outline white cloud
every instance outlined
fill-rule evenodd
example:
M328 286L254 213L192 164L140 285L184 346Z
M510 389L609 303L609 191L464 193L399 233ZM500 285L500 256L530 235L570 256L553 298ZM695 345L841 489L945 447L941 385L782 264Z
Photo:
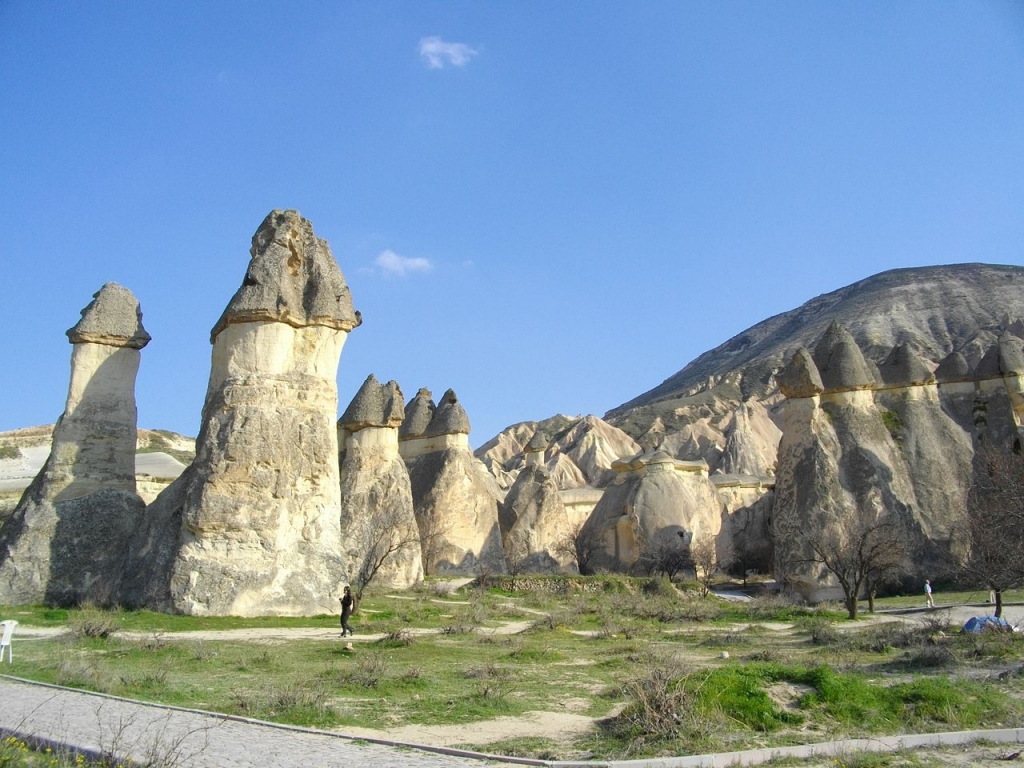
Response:
M423 38L419 42L419 54L429 68L442 68L447 64L458 67L466 65L472 57L478 54L476 50L463 43L451 43L443 41L440 37L432 36Z
M374 263L386 276L404 277L411 273L429 271L434 267L428 259L418 257L412 258L401 256L390 250L386 250L377 256Z

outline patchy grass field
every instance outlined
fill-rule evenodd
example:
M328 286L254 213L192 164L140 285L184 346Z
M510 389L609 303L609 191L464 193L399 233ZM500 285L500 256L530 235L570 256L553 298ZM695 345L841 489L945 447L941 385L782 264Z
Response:
M17 635L12 675L145 700L315 727L381 731L474 724L461 744L497 753L546 758L657 756L809 742L853 736L1024 725L1024 703L1020 695L1024 642L1019 634L962 635L933 617L911 622L874 616L850 623L836 608L807 609L774 597L739 603L710 598L657 581L602 577L590 579L519 579L528 590L512 593L468 587L451 595L429 586L404 595L368 595L354 619L355 639L350 651L337 634L337 616L290 619L197 618L140 612L69 611L32 607L3 609L2 615L30 627L67 629L47 636ZM582 730L505 737L495 724L539 712L592 718Z

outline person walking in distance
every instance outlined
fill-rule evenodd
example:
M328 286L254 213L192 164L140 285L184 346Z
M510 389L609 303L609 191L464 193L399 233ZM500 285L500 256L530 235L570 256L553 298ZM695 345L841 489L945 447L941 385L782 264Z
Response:
M339 598L341 603L341 616L340 620L342 631L342 637L346 637L346 633L350 636L354 633L348 623L349 618L353 610L354 604L354 599L351 593L349 586L345 586L343 596Z
M930 580L926 579L925 584L926 606L929 608L934 608L935 606L933 598L933 593L932 586Z

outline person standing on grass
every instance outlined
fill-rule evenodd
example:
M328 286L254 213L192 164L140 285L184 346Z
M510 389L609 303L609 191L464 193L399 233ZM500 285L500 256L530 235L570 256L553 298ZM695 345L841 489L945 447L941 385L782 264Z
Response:
M929 608L934 608L935 606L933 598L933 593L932 586L930 580L926 579L925 584L926 606Z
M354 599L350 591L350 587L345 585L343 596L339 598L341 603L341 616L340 620L342 631L342 637L346 637L346 632L350 637L353 633L348 623L349 618L353 610L354 604Z

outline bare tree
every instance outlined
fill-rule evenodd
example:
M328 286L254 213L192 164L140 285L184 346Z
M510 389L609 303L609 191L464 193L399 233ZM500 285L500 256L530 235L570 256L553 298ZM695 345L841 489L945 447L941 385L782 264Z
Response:
M423 566L425 575L436 575L436 569L450 547L449 540L452 524L450 520L445 520L435 509L434 513L417 516L417 521Z
M691 542L690 549L690 556L697 580L701 586L702 596L706 598L710 592L711 584L714 578L734 561L735 557L734 549L730 539L725 537L719 542L713 537L708 536Z
M847 523L827 526L808 525L805 521L783 523L776 519L775 537L790 538L803 549L803 554L796 557L794 561L822 566L835 577L844 593L844 603L850 619L857 619L859 597L869 585L876 586L905 568L909 549L909 539L905 527L896 519L877 509L860 509L856 517Z
M524 534L520 531L514 531L507 536L504 542L504 548L507 572L511 580L510 587L512 591L516 591L518 577L523 573L530 553L528 543Z
M589 528L583 522L579 522L570 528L559 540L555 546L555 552L573 563L580 575L591 575L593 571L591 563L595 556L604 549L605 545L602 535L593 526Z
M673 533L664 531L654 537L643 545L634 568L648 575L662 574L671 580L684 571L693 570L693 564L688 546L689 540L686 532L680 530Z
M420 547L420 533L415 523L409 521L397 510L383 510L375 513L371 516L361 538L361 546L362 558L354 582L354 597L358 606L367 587L372 583L389 561L393 560L402 552Z
M968 552L960 574L971 581L987 586L995 595L995 617L1001 617L1003 592L1024 584L1024 457L1014 453L1000 451L992 447L983 447L976 452L974 480L968 498L966 527L960 532L958 543Z

